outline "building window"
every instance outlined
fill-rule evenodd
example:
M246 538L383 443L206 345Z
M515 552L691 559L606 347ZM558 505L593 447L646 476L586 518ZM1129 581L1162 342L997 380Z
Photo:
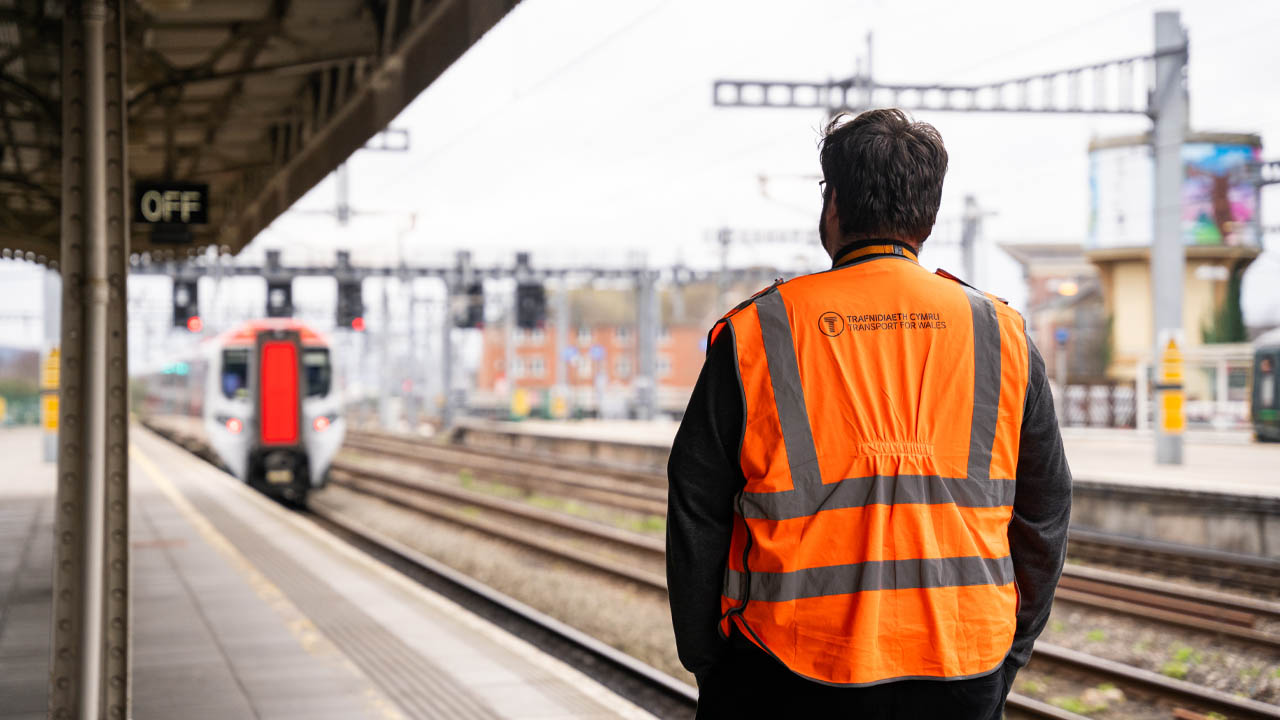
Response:
M623 325L621 326L617 326L614 330L615 341L622 346L630 343L632 334L630 326Z
M623 355L616 359L614 368L615 376L621 379L626 379L630 377L631 371L631 357Z
M592 342L592 331L590 327L584 326L580 326L577 330L577 343L580 345L590 345Z
M542 356L535 356L530 359L530 376L536 378L542 378L544 374L544 360Z
M592 363L589 357L580 354L572 359L572 365L576 370L577 376L581 379L590 379L592 372Z
M521 378L525 376L525 364L523 358L519 356L516 356L513 361L512 372L512 378Z
M530 345L535 346L542 345L545 341L545 331L541 328L534 328L528 329L519 327L516 331L516 344L524 346Z
M670 376L671 371L671 364L670 357L664 354L658 354L656 360L656 373L659 378Z

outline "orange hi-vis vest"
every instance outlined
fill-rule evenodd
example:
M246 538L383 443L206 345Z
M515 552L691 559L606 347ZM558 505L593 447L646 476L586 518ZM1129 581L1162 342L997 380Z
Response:
M920 267L910 252L892 244L853 250L834 269L771 286L728 315L712 330L712 340L727 328L735 347L745 406L745 427L739 456L746 486L738 496L722 599L722 634L734 627L797 674L826 684L859 686L904 679L958 679L985 675L1000 666L1012 645L1018 599L1007 534L1013 506L1020 431L1028 379L1028 347L1022 317L998 299Z

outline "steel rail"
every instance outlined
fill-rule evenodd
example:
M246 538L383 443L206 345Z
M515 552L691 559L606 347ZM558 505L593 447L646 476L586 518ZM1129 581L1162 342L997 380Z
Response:
M1220 713L1235 720L1280 719L1280 706L1238 697L1222 691L1167 677L1157 673L1038 640L1029 667L1048 665L1101 677L1123 688L1173 702L1180 706L1210 712Z
M1270 594L1280 593L1280 560L1160 541L1116 535L1081 529L1071 529L1069 533L1068 556L1170 574L1183 574L1192 577Z
M520 450L498 446L464 444L455 442L443 444L428 440L423 441L409 435L362 431L348 431L347 439L359 442L371 440L400 444L409 448L428 447L445 447L458 451L521 462L531 461L560 468L595 474L602 474L634 483L654 487L665 491L667 484L665 472L635 464L593 458L567 457L543 451L531 450Z
M479 507L507 518L529 521L577 535L592 542L594 546L610 545L647 556L648 561L661 568L664 553L662 539L639 536L617 529L519 503L459 489L428 485L417 481L404 480L366 470L351 475L344 473L331 481L336 485L491 536L574 563L594 571L608 574L665 593L667 589L665 573L635 567L632 563L600 553L586 551L511 524L470 514L464 508ZM439 498L459 503L464 507L453 507L440 503Z
M1271 601L1187 584L1078 564L1067 564L1064 569L1064 577L1071 577L1101 582L1111 585L1162 596L1192 600L1227 610L1280 620L1280 602Z
M425 439L420 441L409 436L354 431L347 434L347 444L376 444L382 447L396 447L408 452L430 449L446 450L470 456L493 460L504 460L522 463L532 463L595 476L602 475L625 482L628 488L637 486L653 488L665 492L667 481L664 474L614 462L574 457L566 457L530 450L517 450L508 448L437 442Z
M666 511L666 489L617 477L610 471L562 461L557 463L513 454L495 458L489 451L455 446L441 446L430 443L412 444L398 441L372 440L368 438L349 438L343 448L363 452L370 452L405 460L426 466L443 467L453 471L466 470L483 475L489 479L524 488L559 494L572 493L577 498L636 512L663 516Z

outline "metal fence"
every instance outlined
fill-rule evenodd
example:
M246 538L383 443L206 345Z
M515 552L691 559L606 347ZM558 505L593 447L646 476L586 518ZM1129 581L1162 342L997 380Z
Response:
M1136 391L1132 384L1113 383L1109 384L1082 384L1068 385L1060 396L1055 387L1055 397L1059 397L1059 419L1061 425L1072 427L1098 427L1131 428L1136 426L1137 414Z

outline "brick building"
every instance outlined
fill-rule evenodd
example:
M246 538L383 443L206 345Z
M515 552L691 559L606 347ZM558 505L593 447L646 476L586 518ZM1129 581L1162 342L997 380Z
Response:
M570 291L565 410L568 414L627 416L635 399L639 366L634 289L583 288ZM542 328L514 330L514 360L510 379L505 369L507 328L500 322L484 328L482 352L469 404L474 408L505 409L513 393L509 381L520 393L532 414L551 414L553 391L557 383L555 297L549 290L547 301L549 320ZM659 409L666 414L680 414L704 363L706 332L722 312L714 285L698 284L660 291L661 320L655 367ZM728 297L745 297L755 290L743 287L730 289Z

